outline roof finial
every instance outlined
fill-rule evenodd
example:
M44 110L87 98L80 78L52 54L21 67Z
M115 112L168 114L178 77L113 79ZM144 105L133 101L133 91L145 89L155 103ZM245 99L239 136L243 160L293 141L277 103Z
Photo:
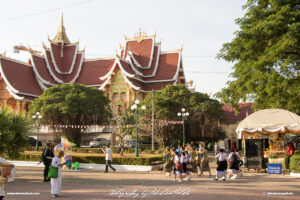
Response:
M53 42L58 43L66 44L70 44L70 42L66 34L64 25L63 24L63 12L61 16L61 21L60 25L58 29L58 31L54 39L53 38Z

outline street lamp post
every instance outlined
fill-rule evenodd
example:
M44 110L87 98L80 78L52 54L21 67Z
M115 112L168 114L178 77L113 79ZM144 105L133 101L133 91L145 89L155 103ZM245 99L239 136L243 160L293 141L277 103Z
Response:
M35 121L36 118L37 122L36 120L37 123L35 123L36 129L37 138L36 141L36 151L38 151L38 134L40 121L42 118L42 117L38 111L36 114L37 115L32 115L32 117Z
M140 102L138 101L140 100L135 100L135 104L132 105L131 108L132 111L135 111L136 117L136 138L135 153L135 157L138 157L139 156L138 151L138 106ZM146 108L146 106L144 105L140 107L142 108L140 109L145 110Z
M178 117L181 117L183 122L183 148L185 145L185 124L184 123L188 116L189 116L189 112L186 112L185 108L183 108L180 110L182 111L177 113Z

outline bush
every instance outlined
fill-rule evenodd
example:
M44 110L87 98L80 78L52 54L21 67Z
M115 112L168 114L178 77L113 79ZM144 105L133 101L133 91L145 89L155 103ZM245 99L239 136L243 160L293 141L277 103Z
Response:
M113 158L112 162L113 164L128 165L151 165L151 162L160 161L162 160L162 156L156 156L158 157L142 158L138 157L138 158L133 157L129 157ZM105 164L105 157L103 156L72 156L72 161L75 162L86 163L101 164ZM41 155L22 154L15 160L30 161L41 161Z
M300 153L299 151L297 152L291 157L290 158L290 162L289 167L292 172L296 173L300 173Z

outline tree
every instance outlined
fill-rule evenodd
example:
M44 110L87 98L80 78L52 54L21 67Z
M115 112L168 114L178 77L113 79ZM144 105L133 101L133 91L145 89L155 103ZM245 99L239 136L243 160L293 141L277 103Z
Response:
M134 124L134 116L128 111L130 110L126 110L124 113L120 112L119 115L117 115L112 118L112 122L115 126L115 128L113 130L113 134L119 138L120 146L120 156L123 156L124 152L124 138L126 135L130 135L133 131L132 128L128 128L127 125L131 125Z
M216 100L210 99L208 95L197 92L192 93L183 85L169 85L165 88L155 92L155 115L158 120L164 120L177 121L181 120L176 114L184 107L190 114L185 124L187 132L187 141L203 139L208 138L218 138L218 132L215 131L218 124L218 120L222 118L222 113L221 104ZM182 139L182 124L172 125L167 125L155 126L155 135L157 139L164 146L177 143ZM149 123L149 119L151 119L152 109L152 94L148 93L142 104L146 105L147 108L145 113L146 123ZM211 134L215 132L215 136Z
M239 101L244 100L254 101L253 109L278 108L285 109L300 114L300 74L299 76L300 65L300 0L248 0L247 4L243 7L246 11L244 17L236 20L236 24L240 25L240 30L235 33L235 38L230 42L224 44L217 57L233 63L234 72L230 75L233 80L227 82L227 87L223 89L215 96L221 98L223 102L227 103L236 108Z
M45 90L41 96L33 101L29 106L30 114L33 114L39 111L43 117L42 122L50 124L71 125L80 125L103 124L107 123L111 116L111 113L109 105L109 100L104 96L102 92L95 88L90 87L86 87L80 84L73 83L71 84L63 84L54 86ZM77 128L65 128L64 133L69 140L73 142L79 146L81 139L81 129Z
M28 136L32 129L32 125L30 121L24 114L20 113L15 113L4 106L2 106L0 112L0 154L6 154L8 157L13 159L17 157L22 149L24 147L28 145Z

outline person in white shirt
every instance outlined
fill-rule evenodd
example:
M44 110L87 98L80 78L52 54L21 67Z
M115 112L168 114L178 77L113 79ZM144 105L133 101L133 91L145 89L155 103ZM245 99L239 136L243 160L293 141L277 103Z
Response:
M64 151L60 151L57 157L54 157L52 160L51 166L58 168L58 177L56 178L51 178L51 194L52 198L58 197L61 191L62 185L62 166L66 164L66 161L65 163L61 163L61 157L65 156L64 155Z
M0 200L2 200L4 198L5 194L5 184L0 184ZM8 163L4 158L0 157L0 163L8 164Z
M232 174L232 179L236 179L238 176L239 170L240 158L240 154L234 149L232 149L230 154L229 155L228 160L229 168L229 172L227 176L228 180Z
M225 176L227 169L227 155L224 150L225 149L220 149L219 154L216 155L217 161L218 166L216 170L216 176L215 180L218 180L218 177L221 176L222 176L222 180L225 181Z
M102 151L106 154L105 161L106 159L106 163L105 172L103 173L108 173L108 167L110 167L115 173L116 169L112 167L111 163L112 159L112 152L110 148L110 146L111 145L107 144L105 150Z

